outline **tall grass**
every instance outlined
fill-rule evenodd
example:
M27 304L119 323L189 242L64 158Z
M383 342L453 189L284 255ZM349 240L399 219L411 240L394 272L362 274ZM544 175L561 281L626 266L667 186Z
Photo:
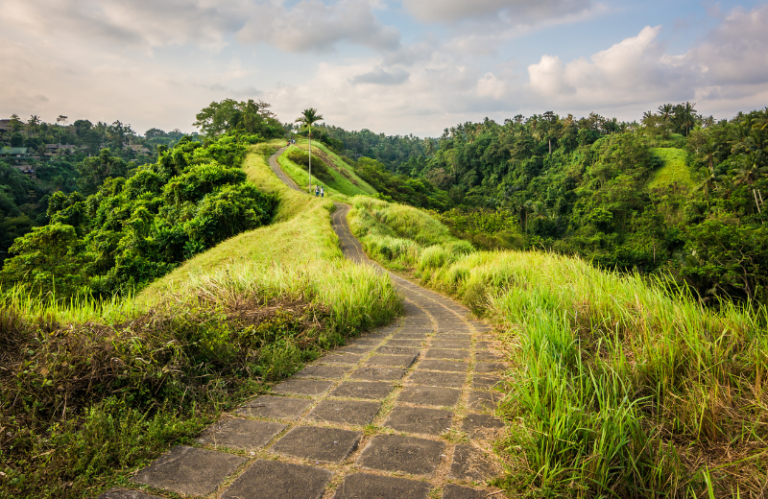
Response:
M460 256L475 251L471 244L453 237L445 226L424 211L409 206L391 203L373 198L360 196L351 199L354 209L349 216L350 228L371 257L392 268L416 267L420 268L437 266L453 261Z
M0 498L71 498L95 495L110 485L126 480L132 471L176 443L189 440L227 408L264 389L267 384L296 372L304 363L364 330L389 322L401 309L401 301L387 276L344 260L329 218L334 203L290 191L273 176L265 160L277 144L255 146L243 164L249 179L263 190L280 197L274 224L236 236L188 261L132 298L98 301L82 299L59 305L17 292L6 294L0 308Z
M507 450L523 447L527 464L521 489L543 495L560 494L587 497L616 494L621 497L697 497L706 492L709 482L716 497L760 497L768 464L766 413L768 405L764 382L768 358L768 335L765 309L754 313L725 302L718 311L704 308L694 297L666 287L664 282L649 282L638 276L626 276L598 269L578 259L542 253L476 253L432 273L428 280L432 285L456 295L482 313L491 314L507 326L509 339L520 344L514 355L517 362L507 400L507 416L523 418L526 429L507 440Z
M425 284L459 298L477 313L496 321L504 332L513 362L501 412L509 422L509 434L498 446L512 461L506 487L517 494L534 497L764 497L768 463L768 389L768 312L722 303L718 309L706 308L695 297L661 280L649 281L638 275L626 275L598 269L580 259L539 252L473 252L461 255L449 254L440 245L416 247L421 259L412 264ZM395 234L405 223L368 214ZM383 203L358 204L359 209L387 210Z

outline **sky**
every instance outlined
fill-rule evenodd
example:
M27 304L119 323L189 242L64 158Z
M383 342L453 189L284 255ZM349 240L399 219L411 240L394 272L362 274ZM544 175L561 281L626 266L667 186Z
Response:
M593 112L631 122L664 103L694 102L700 114L722 118L768 106L768 0L701 1L697 0L347 0L43 0L1 0L0 5L0 117L39 115L45 122L55 122L57 116L129 124L140 134L153 127L194 132L195 114L211 102L226 99L267 101L282 122L292 122L304 108L316 107L327 123L351 130L367 129L391 135L439 136L443 129L467 121L498 120L548 111L580 117Z

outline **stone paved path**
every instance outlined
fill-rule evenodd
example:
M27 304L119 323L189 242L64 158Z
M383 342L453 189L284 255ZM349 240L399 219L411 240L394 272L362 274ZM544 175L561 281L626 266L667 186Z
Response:
M198 437L196 446L178 446L135 475L134 481L153 491L115 490L101 496L105 499L156 499L168 491L184 496L241 499L469 499L505 497L497 489L483 487L485 481L501 471L490 448L502 422L493 415L501 393L494 389L505 367L498 353L495 338L482 323L471 318L466 308L449 299L392 275L405 299L406 314L394 324L371 332L328 354L272 389L271 394L258 396L223 418ZM346 224L348 206L339 204L332 220L347 258L372 266Z

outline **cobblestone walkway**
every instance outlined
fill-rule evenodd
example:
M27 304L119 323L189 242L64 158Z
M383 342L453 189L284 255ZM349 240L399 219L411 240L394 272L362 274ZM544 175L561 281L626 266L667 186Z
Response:
M503 423L493 415L502 393L494 390L505 367L487 326L471 318L466 308L451 300L393 275L393 279L405 297L406 314L394 324L351 341L348 345L329 353L286 381L274 386L271 393L252 399L201 434L195 446L178 446L135 475L134 483L148 486L148 491L115 490L102 495L102 499L156 499L168 491L183 496L238 499L472 499L505 497L497 490L482 485L501 471L489 447ZM353 260L371 265L345 223L348 206L340 204L332 220L346 256Z

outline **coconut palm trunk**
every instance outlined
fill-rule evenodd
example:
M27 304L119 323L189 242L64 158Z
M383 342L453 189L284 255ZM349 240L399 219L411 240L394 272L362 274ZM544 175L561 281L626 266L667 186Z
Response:
M308 126L309 131L308 135L309 143L309 164L308 168L309 178L309 193L311 194L312 190L311 153L311 146L312 124L318 121L323 120L322 116L317 114L317 110L314 108L308 108L310 109L305 109L300 117L296 119L296 123L302 123Z
M309 160L308 164L309 164L308 168L309 176L309 193L311 196L312 190L312 178L311 159L312 155L311 148L311 125L310 123L308 136L309 142Z

